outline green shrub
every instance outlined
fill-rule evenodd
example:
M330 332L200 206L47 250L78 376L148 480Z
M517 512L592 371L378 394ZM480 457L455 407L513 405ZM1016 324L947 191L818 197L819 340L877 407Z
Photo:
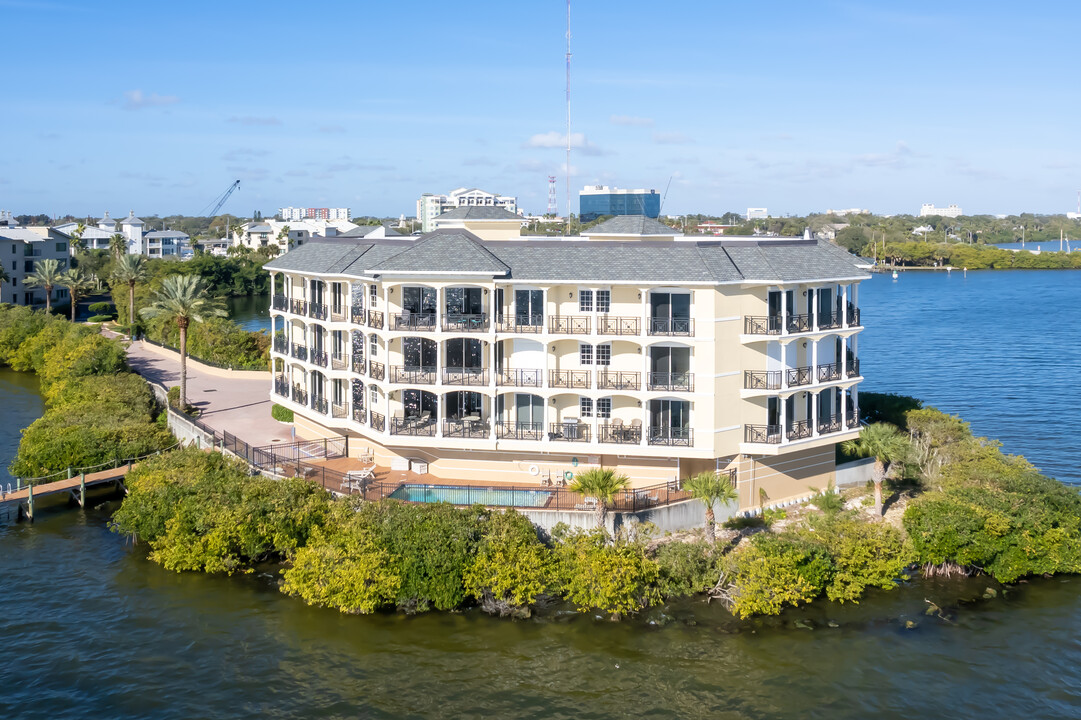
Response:
M290 423L294 422L294 411L276 403L272 405L271 412L272 418L281 422Z
M834 570L825 589L830 600L858 602L867 587L892 588L904 569L911 561L911 552L902 533L892 526L881 522L870 522L834 516L813 523L813 532L805 532L801 534L805 541L822 546L832 559Z
M776 615L786 606L809 602L820 595L833 574L833 561L822 548L796 539L763 533L754 536L747 544L729 555L726 564L725 602L734 614L742 618L758 614Z
M465 576L465 590L475 598L483 610L492 614L526 616L539 595L545 592L552 581L552 564L549 550L539 541L535 527L527 518L512 509L502 512L494 511L483 517L482 533L475 557Z
M170 407L175 408L179 408L180 396L180 386L171 386L167 392L167 400Z
M112 317L116 317L116 310L114 305L109 302L96 302L89 305L89 311L99 315L107 315Z
M659 545L654 552L653 558L658 566L657 589L663 597L685 596L703 592L715 586L723 570L723 557L718 545L704 541L693 542L669 542Z
M890 393L859 392L860 419L869 423L885 422L906 430L906 415L909 411L918 409L922 407L922 401L913 397Z
M187 338L187 350L191 357L222 366L243 369L266 370L269 365L270 337L264 332L250 332L242 329L235 323L225 318L207 318L201 323L193 323L189 326ZM175 323L165 318L148 322L145 329L147 338L151 341L178 348L179 331Z
M765 528L766 524L762 517L758 515L735 515L725 521L722 525L725 529L740 530L750 528Z
M112 320L114 316L110 315L91 315L87 320L88 322L93 323L101 323L108 322Z
M554 550L556 579L563 597L582 612L594 609L608 614L614 618L637 612L661 598L656 585L659 575L658 563L647 557L642 545L618 537L608 544L606 532L601 527L589 532L580 530L558 533Z

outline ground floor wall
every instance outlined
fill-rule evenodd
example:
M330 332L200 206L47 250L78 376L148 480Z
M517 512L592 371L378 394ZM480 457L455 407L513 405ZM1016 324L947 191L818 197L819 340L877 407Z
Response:
M740 508L744 510L783 505L805 499L835 482L835 445L821 447L766 457L741 456L733 463L738 467L737 486L740 497Z

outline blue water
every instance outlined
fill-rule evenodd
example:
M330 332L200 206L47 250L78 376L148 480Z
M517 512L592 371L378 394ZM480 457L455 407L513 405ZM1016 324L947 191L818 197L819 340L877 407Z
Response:
M1057 252L1060 250L1060 244L1058 240L1052 241L1028 242L1022 244L1021 242L1003 243L997 243L996 246L1005 249L1023 249L1028 251ZM1081 240L1073 239L1068 242L1070 252L1081 252ZM1062 249L1065 250L1067 243L1062 243Z
M1008 452L1021 454L1046 473L1065 482L1081 483L1081 443L1077 442L1076 429L1081 417L1076 400L1081 382L1081 320L1081 272L1066 270L993 271L945 272L932 271L904 272L897 281L884 273L861 285L859 299L865 329L859 336L859 353L864 380L860 390L888 391L919 397L929 404L969 420L975 433L1000 440Z
M416 502L446 502L456 505L465 505L480 504L492 507L506 506L525 507L544 507L552 493L544 491L498 489L471 487L437 486L418 484L405 484L395 490L390 496L392 498Z

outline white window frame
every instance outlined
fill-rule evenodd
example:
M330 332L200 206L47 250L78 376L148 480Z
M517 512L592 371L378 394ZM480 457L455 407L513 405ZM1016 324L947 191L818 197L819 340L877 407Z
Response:
M587 343L579 343L579 364L582 366L592 366L594 363L594 345Z
M597 313L606 314L610 312L611 304L611 290L606 288L595 290L594 297L594 306ZM605 299L604 302L605 306L603 310L601 308L601 301L602 293Z
M602 397L597 399L595 405L595 414L598 419L610 419L612 410L612 398L610 397Z
M594 365L607 367L611 365L612 351L612 347L611 343L601 343L594 346L593 363ZM605 356L602 362L602 355Z
M591 289L579 289L578 295L579 297L579 312L593 312L594 306L594 291Z
M594 415L594 404L592 398L585 396L579 396L579 407L580 417L584 419L587 418L592 418Z

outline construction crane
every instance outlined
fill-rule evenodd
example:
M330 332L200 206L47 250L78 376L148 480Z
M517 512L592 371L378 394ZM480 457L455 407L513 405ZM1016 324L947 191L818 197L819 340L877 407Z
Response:
M240 187L240 179L233 182L226 191L206 207L211 208L208 214L205 209L200 215L210 217L212 221L218 212L234 191Z

